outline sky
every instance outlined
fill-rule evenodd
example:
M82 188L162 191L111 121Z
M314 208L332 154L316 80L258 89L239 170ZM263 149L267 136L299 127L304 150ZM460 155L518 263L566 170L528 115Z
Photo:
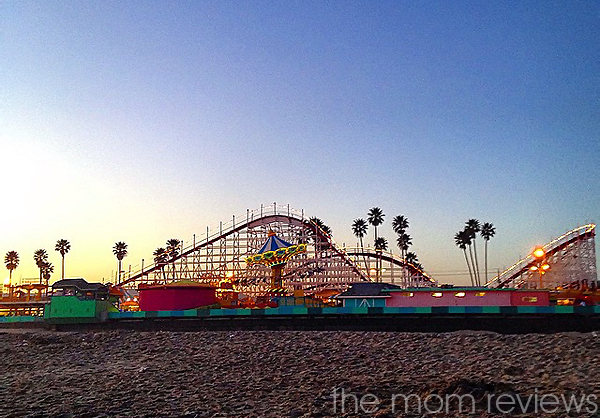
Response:
M600 220L600 4L596 1L192 1L49 1L3 0L0 4L0 185L0 255L15 249L22 258L13 278L33 278L39 275L32 256L37 248L46 248L60 278L60 254L53 250L57 239L68 239L72 247L66 258L66 276L97 281L111 277L117 267L112 248L117 241L126 241L130 253L123 265L137 266L170 237L190 238L260 205L287 204L329 224L338 243L357 244L350 225L376 205L387 215L379 232L397 253L390 220L399 213L409 217L413 249L428 272L444 282L469 283L463 254L452 239L470 217L495 224L496 236L489 242L489 264L492 271L510 266L533 248L575 227Z

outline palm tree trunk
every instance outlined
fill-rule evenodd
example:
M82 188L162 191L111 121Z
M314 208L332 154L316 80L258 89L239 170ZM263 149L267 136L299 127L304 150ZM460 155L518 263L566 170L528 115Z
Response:
M120 284L121 280L121 260L118 260L118 271L117 280L117 284Z
M403 262L403 281L405 286L407 287L411 286L410 285L407 280L407 269L405 257L406 257L404 249L401 249L401 255Z
M477 285L477 278L475 270L475 262L472 249L471 244L469 244L469 250L471 262L471 266L473 271L474 285Z
M487 248L488 240L485 240L485 282L487 285L488 281L488 255Z
M62 255L62 277L60 278L64 279L64 270L65 272L64 265L64 255Z
M466 246L463 250L465 258L469 273L470 277L471 284L472 286L474 285L473 278L471 271L471 269L467 255L466 250Z
M375 281L378 282L379 282L379 261L377 257L376 260L376 276ZM374 227L375 238L374 245L375 243L376 245L378 236L377 235L377 226ZM377 250L375 247L375 251L377 252Z
M476 247L476 241L474 238L473 243L474 251L475 255L475 259L476 271L477 282L478 286L481 286L481 281L478 263L478 259Z
M10 269L9 272L9 294L8 292L9 298L12 298L13 287L12 280L12 269Z

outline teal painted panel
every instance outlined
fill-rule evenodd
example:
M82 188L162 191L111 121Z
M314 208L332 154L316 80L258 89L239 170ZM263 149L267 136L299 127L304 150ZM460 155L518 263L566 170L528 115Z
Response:
M594 306L594 312L600 314L600 305L596 305L598 306Z
M352 314L368 314L368 308L363 306L364 307L357 307L352 309Z
M373 299L373 305L371 306L378 307L385 307L385 304L386 300L384 299L379 298L377 299Z
M345 299L344 302L346 307L385 307L385 303L386 299L380 298L375 298L363 297L365 298Z
M241 308L237 309L237 314L241 316L250 316L252 312L252 309L246 308Z
M547 314L552 314L556 313L555 308L554 306L536 306L536 313Z
M5 317L0 317L0 322L7 323L14 323L35 322L43 322L43 318L42 317L32 316L9 316Z
M338 310L338 314L349 314L353 313L353 310L357 308L347 307L339 307Z
M431 314L432 312L432 311L431 307L416 307L415 309L415 313L420 314Z
M262 311L264 315L270 315L291 314L292 312L291 306L284 306L282 307L275 308L260 310Z
M157 317L165 318L166 317L172 317L176 315L174 315L175 311L157 311Z
M340 313L340 309L344 309L343 308L333 307L325 307L322 309L322 313L326 315L334 314L338 314Z
M238 314L238 309L230 308L224 308L226 309L221 309L223 317L224 316L237 316Z
M529 314L536 313L536 307L534 306L518 306L517 309L517 313L520 314Z
M282 307L276 308L272 308L273 310L277 310L278 312L273 314L282 314L289 315L294 313L294 306L284 306ZM270 314L272 313L267 313Z
M574 307L572 306L555 306L555 313L560 314L569 314L574 313Z
M416 309L415 307L388 307L384 309L384 313L395 314L414 314Z
M484 306L482 307L482 311L483 313L492 314L499 314L500 312L500 307L498 306Z
M209 316L223 316L223 310L219 309L210 309L209 312Z
M197 311L199 310L193 309L191 310L187 310L183 311L183 316L186 317L197 317Z
M308 309L305 307L299 306L295 306L293 309L293 314L298 315L307 315L308 313Z
M448 313L451 314L465 314L466 312L465 306L449 306L448 309ZM499 314L499 310L498 308L498 312Z

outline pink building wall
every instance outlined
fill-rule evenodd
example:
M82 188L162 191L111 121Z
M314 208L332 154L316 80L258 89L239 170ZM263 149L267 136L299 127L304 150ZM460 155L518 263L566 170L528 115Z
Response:
M140 310L145 311L184 310L214 304L216 301L215 289L203 286L174 286L154 286L139 289L139 302Z
M537 291L484 290L439 289L428 289L427 291L419 290L396 292L390 292L390 298L386 300L386 306L391 307L420 307L443 306L545 306L549 305L549 292ZM436 297L432 296L434 293L443 295L440 297ZM464 297L457 297L456 294L464 294Z
M546 306L550 305L549 292L545 291L537 291L534 290L530 291L518 291L511 293L511 302L512 306Z

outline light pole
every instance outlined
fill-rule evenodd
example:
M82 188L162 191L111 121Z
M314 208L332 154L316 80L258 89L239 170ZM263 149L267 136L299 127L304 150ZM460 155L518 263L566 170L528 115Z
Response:
M546 262L546 253L542 247L536 247L532 253L536 260L535 265L530 268L530 270L538 272L539 276L539 289L543 289L543 276L551 266Z

